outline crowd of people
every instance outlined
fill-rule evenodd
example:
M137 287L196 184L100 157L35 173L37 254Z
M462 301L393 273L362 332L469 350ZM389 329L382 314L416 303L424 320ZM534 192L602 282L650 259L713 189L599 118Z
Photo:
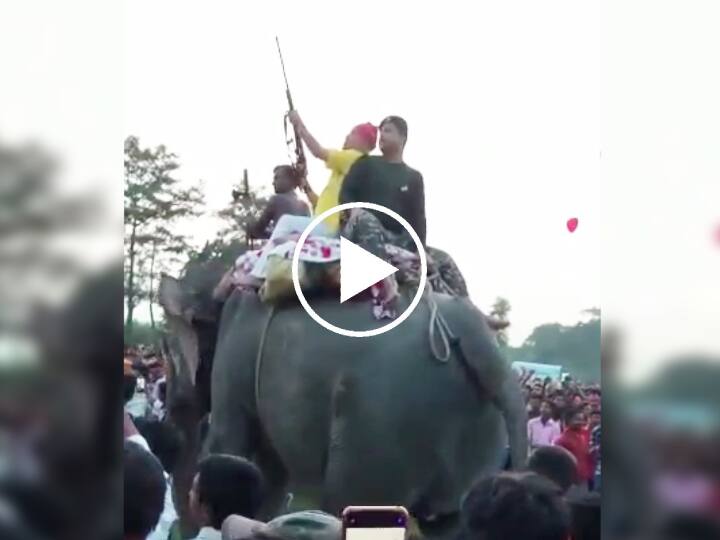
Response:
M504 471L478 480L463 499L456 537L460 540L475 538L494 539L518 538L544 540L599 538L601 469L600 462L600 387L579 384L568 377L560 383L535 378L532 373L522 372L520 378L528 415L528 464L517 471ZM125 540L178 540L182 538L172 495L172 474L182 441L163 419L165 414L164 378L162 357L149 350L127 350L126 354L125 435ZM262 473L252 462L237 456L211 454L199 463L188 498L188 507L197 530L196 540L243 539L341 539L343 526L338 518L318 511L288 513L265 524L257 519L264 501ZM130 412L139 394L149 393L143 408ZM409 537L420 539L424 536L414 522L408 532Z
M529 454L531 461L537 453L541 456L565 454L574 464L574 491L600 492L602 475L601 458L601 390L599 386L581 384L568 375L559 382L550 378L540 379L531 372L522 370L519 375L521 385L526 403Z

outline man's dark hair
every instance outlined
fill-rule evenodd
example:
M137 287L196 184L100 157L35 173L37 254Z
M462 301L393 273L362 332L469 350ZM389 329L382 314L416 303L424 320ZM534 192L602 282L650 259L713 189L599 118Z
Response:
M125 440L124 445L124 528L125 536L134 536L145 538L157 525L164 506L166 483L161 464L154 456L139 445L131 441Z
M570 518L568 509L562 498L558 487L542 476L532 473L500 473L493 476L482 479L473 486L463 502L461 510L461 539L505 540L510 539L535 540L566 540L570 530Z
M298 183L298 180L295 168L291 165L283 164L284 165L279 165L274 168L273 171L275 173L281 172L287 176L296 184Z
M131 400L135 393L137 384L137 377L134 375L128 374L123 376L123 404L125 405Z
M559 486L564 493L572 486L576 479L577 473L577 466L574 457L565 448L557 446L545 446L536 449L531 455L528 462L528 467L531 471L551 480Z
M591 493L573 497L568 499L572 517L572 536L573 540L600 540L601 524L601 497L599 493Z
M380 124L380 128L387 124L393 125L398 131L405 141L407 140L408 134L408 126L406 121L401 117L392 115L383 119Z
M198 470L198 501L209 508L211 524L215 529L220 529L224 520L230 515L235 514L254 519L257 515L263 502L264 491L262 474L256 465L245 459L236 456L221 454L215 454L209 456L200 463Z
M579 414L583 414L584 416L584 411L580 408L569 408L564 414L564 420L565 424L570 424L575 416Z
M172 474L178 461L182 445L182 438L178 430L172 424L154 419L147 419L140 417L133 420L138 431L146 440L152 452L159 460L164 469L168 474Z

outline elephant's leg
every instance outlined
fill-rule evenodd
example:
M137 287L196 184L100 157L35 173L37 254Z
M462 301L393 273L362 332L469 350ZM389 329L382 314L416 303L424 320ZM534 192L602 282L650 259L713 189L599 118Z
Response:
M527 430L527 417L519 383L513 373L508 368L508 373L500 389L494 399L494 403L500 411L505 421L510 449L511 467L518 470L525 466L528 455Z
M287 487L289 476L285 467L277 453L264 436L256 457L256 462L263 474L266 490L265 501L259 517L262 521L267 521L286 511L287 497Z
M404 494L404 481L402 473L405 456L401 455L395 445L389 445L381 433L374 432L374 427L379 425L361 406L362 401L357 391L356 383L350 378L344 375L338 379L333 390L332 416L327 458L324 474L322 505L322 509L333 515L340 515L345 507L353 505L387 505L398 504Z
M258 432L255 421L243 410L238 410L233 414L227 410L213 410L210 416L209 429L206 444L207 453L222 453L240 456L250 459L258 449Z

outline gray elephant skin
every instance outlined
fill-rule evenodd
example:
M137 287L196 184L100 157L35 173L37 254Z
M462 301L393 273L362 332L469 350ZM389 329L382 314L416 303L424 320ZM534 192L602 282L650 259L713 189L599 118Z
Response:
M196 330L203 317L192 305L199 295L189 294L182 282L164 275L159 292L172 331L180 341L185 370L200 373L201 351L212 355L211 386L211 419L206 450L246 456L255 460L265 473L269 489L268 516L280 510L288 488L319 494L321 508L337 516L346 505L404 505L421 520L456 514L463 494L478 476L501 469L509 442L513 466L524 466L527 450L525 413L519 386L482 315L469 300L433 294L439 310L458 340L446 362L437 360L430 349L430 306L424 298L407 320L391 331L369 338L344 337L328 331L313 321L296 300L271 308L254 294L235 292L223 306L214 347L203 346ZM318 314L340 326L358 329L377 327L387 322L373 320L368 301L339 303L336 298L316 298L311 302Z

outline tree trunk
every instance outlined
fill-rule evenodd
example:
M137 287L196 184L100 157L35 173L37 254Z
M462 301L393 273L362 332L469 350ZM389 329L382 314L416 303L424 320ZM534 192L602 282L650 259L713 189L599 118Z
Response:
M154 316L153 305L155 297L154 290L154 282L153 284L154 275L155 261L157 245L156 242L153 242L153 246L150 265L149 286L148 296L149 304L149 311L151 326L152 329L155 330L155 320Z
M130 240L128 277L126 294L127 304L127 313L125 325L127 333L131 332L133 323L133 314L135 306L135 292L134 288L136 255L135 251L136 241L136 232L137 224L133 221L132 230Z

